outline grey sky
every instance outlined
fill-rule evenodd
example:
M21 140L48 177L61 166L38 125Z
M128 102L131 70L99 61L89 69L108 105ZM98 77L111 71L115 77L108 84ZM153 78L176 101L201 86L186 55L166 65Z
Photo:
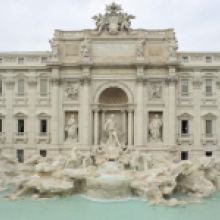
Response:
M54 29L71 30L88 29L93 29L95 26L91 17L98 13L104 13L105 5L111 3L111 0L0 0L0 14L1 18L0 27L0 51L41 51L50 50L48 40L53 37ZM124 11L136 16L136 20L132 20L132 28L159 29L174 28L176 32L179 43L179 50L184 51L220 51L220 0L116 0L115 2L122 5Z

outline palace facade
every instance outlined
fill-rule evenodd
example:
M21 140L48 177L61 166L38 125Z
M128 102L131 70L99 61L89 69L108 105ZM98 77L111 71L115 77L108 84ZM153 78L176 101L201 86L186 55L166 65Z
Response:
M19 161L22 162L31 155L38 154L43 156L59 154L68 154L74 145L81 151L88 151L103 144L105 131L104 124L112 114L116 118L117 134L121 143L126 147L133 147L147 152L158 153L166 151L175 151L182 160L198 156L205 156L220 155L220 52L179 52L177 40L173 29L159 30L131 29L131 20L135 17L126 13L122 13L120 5L113 3L107 7L105 14L92 17L96 23L96 29L92 30L72 31L55 30L54 36L50 43L52 52L12 52L0 53L0 149L4 154L17 156Z

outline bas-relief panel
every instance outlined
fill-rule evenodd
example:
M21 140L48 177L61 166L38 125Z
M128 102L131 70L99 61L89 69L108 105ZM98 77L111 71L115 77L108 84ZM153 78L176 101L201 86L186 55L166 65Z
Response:
M154 75L156 76L160 74L160 75L163 74L168 74L168 70L166 69L158 68L152 69L148 68L150 69L145 69L145 74Z
M92 51L93 57L100 57L102 58L103 56L108 57L114 58L115 56L116 60L118 57L125 57L127 58L136 56L136 47L134 43L131 43L120 42L116 43L94 43L92 46L93 50Z
M136 74L137 70L135 68L133 69L121 69L107 68L109 69L105 68L107 69L101 68L103 69L97 69L93 68L92 70L91 68L91 74L97 75L114 74L119 74L123 75L132 74Z

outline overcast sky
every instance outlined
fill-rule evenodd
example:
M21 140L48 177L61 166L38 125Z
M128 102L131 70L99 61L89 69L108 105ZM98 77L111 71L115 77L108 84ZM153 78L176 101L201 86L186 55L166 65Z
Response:
M42 51L51 50L48 42L53 36L54 29L69 30L92 29L96 26L91 18L95 14L105 12L105 5L111 3L113 0L0 0L0 51ZM161 29L174 28L178 38L180 51L220 51L220 0L116 0L115 2L122 5L124 11L136 16L136 20L132 20L132 28L157 29Z

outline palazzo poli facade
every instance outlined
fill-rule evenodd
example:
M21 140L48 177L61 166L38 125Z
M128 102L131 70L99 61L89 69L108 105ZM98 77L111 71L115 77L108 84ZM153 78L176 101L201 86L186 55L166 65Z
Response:
M42 156L60 154L69 154L73 146L82 151L89 151L102 145L105 140L105 126L109 120L115 121L112 136L117 135L118 142L125 148L129 147L152 153L159 153L163 151L172 151L182 159L187 159L196 156L220 155L220 52L178 52L178 43L173 29L159 30L131 29L131 20L136 17L123 12L120 5L113 3L106 7L106 13L95 16L96 30L70 31L55 30L54 37L50 41L52 52L14 52L0 53L0 149L5 154L17 156L20 163L33 154L41 154Z

